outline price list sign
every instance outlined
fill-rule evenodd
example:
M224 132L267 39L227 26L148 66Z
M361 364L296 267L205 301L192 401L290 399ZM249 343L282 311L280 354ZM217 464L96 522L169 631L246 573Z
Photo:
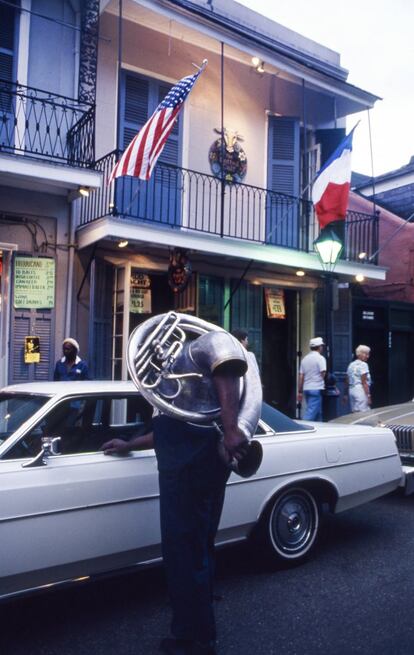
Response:
M16 257L14 265L14 307L17 309L50 309L54 307L55 291L55 260L48 258L20 257Z

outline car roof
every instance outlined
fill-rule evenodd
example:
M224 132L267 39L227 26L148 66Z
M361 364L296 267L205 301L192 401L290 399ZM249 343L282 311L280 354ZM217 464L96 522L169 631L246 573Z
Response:
M109 393L113 392L120 393L129 393L138 392L132 381L91 380L83 381L71 381L57 382L53 381L39 382L21 383L4 387L1 390L2 393L14 393L44 395L51 397L57 395L100 393Z

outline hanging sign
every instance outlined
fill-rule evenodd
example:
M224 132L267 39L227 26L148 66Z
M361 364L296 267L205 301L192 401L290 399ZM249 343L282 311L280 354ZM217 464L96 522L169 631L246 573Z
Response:
M151 281L149 275L144 273L138 272L134 272L131 277L131 284L134 288L138 288L149 289L151 285Z
M149 275L138 271L134 271L131 276L130 285L130 312L136 314L147 314L152 313L151 292L150 288L151 284L151 280Z
M143 289L139 287L131 287L130 296L130 312L137 314L149 314L152 312L151 305L151 289Z
M55 301L55 263L54 259L47 258L25 257L16 257L14 263L14 307L17 309L50 309L54 307Z
M25 336L24 358L24 362L29 364L30 363L40 363L40 340L38 336Z
M267 314L267 317L273 319L285 319L286 317L284 294L284 290L278 290L270 288L264 288L265 296Z
M221 137L216 139L210 147L208 156L212 172L216 177L223 178L226 184L241 183L246 175L247 169L247 159L244 151L240 144L243 138L237 131L224 128L224 142ZM221 130L216 128L215 132L221 135Z

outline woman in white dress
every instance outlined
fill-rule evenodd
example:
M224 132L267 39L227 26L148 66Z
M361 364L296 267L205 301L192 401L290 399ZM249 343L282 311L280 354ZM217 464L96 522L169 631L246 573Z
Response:
M370 387L371 383L371 377L367 361L370 355L370 347L363 345L359 345L355 351L356 359L350 363L347 369L346 389L345 398L347 398L347 392L349 392L349 399L352 412L360 412L369 410L371 403Z

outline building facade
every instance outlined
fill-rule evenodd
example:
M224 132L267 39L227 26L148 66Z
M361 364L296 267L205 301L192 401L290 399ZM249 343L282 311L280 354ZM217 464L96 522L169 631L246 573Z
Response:
M321 267L311 247L318 231L310 199L311 179L344 134L346 116L374 105L376 97L347 83L347 72L341 67L339 55L233 2L172 0L70 1L24 0L9 10L14 22L13 45L6 53L14 59L7 70L4 115L11 115L12 135L1 135L0 240L3 254L2 297L2 359L7 363L4 383L48 376L63 336L69 332L78 339L96 378L126 378L125 348L131 330L148 316L173 309L194 314L227 328L246 327L261 368L266 400L294 414L298 357L315 330L315 294L322 284ZM149 182L123 177L108 185L108 177L119 156L174 83L207 59L208 63L187 100ZM344 285L363 269L366 277L383 280L386 271L375 263L362 265L357 255L362 249L374 252L379 226L374 213L349 212L344 229L345 250L335 272ZM41 361L31 365L24 360L26 337L38 334L47 317L51 328L40 340ZM31 105L41 105L43 118L32 118ZM52 123L59 111L72 122ZM37 277L30 277L35 261L41 260ZM37 280L38 296L30 288L30 280ZM54 281L46 295L44 278ZM185 274L177 285L177 269ZM78 197L85 186L90 196ZM25 78L16 73L26 65Z

